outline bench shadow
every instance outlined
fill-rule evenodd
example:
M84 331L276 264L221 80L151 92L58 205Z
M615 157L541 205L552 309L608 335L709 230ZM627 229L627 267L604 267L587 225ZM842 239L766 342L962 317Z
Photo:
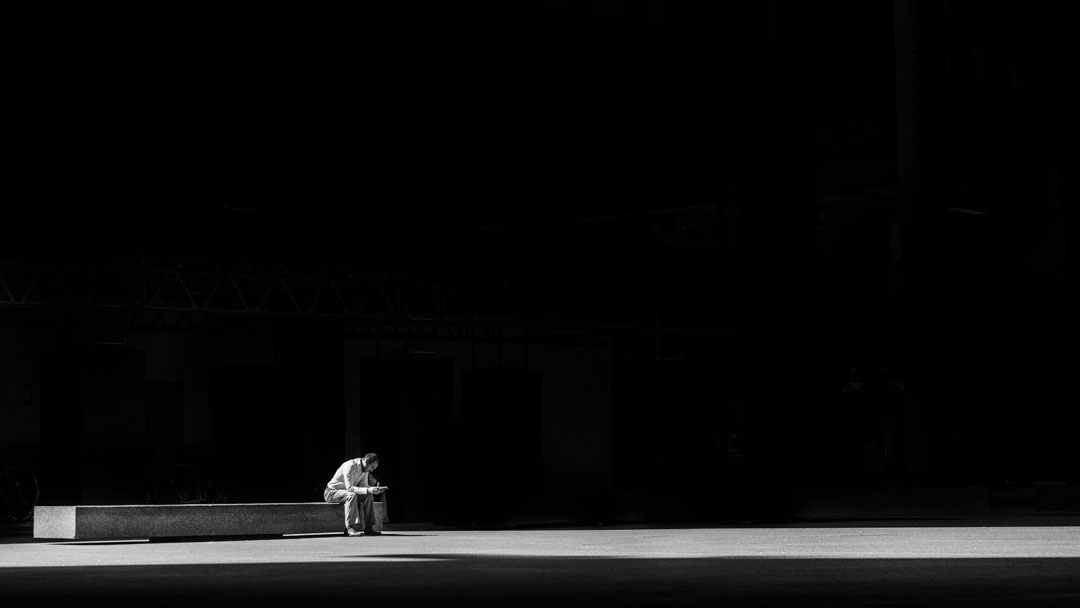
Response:
M101 540L93 541L89 540L85 541L73 540L53 541L48 544L62 546L81 546L124 545L145 544L149 543L148 539L127 539L125 540Z

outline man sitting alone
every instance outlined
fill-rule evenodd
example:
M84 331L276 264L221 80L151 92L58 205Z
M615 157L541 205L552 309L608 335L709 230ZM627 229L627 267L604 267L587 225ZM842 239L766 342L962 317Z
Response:
M345 533L351 536L373 536L382 534L373 528L376 523L376 518L373 497L384 492L387 488L383 486L371 486L370 482L375 480L370 475L379 466L379 456L374 453L367 453L363 457L349 460L342 463L328 484L324 492L325 502L344 504L345 520Z

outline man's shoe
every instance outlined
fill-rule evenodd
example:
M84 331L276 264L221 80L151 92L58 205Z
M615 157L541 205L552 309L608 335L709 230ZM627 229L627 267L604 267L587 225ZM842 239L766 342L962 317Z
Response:
M368 536L375 536L382 535L382 531L377 531L372 528L365 528L363 535Z
M356 536L362 536L364 533L355 530L351 528L346 528L345 531L346 535L349 536L355 537Z

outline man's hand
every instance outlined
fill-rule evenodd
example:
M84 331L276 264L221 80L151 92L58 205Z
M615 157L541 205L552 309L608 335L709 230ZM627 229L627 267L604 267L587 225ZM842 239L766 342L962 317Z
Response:
M381 494L389 488L386 486L377 486L375 487L369 487L368 492L375 495Z

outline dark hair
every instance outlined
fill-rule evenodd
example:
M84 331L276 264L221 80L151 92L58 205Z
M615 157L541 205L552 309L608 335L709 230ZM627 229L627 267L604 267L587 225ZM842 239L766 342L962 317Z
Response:
M368 453L363 456L364 461L369 464L374 463L379 463L379 456L375 453Z

